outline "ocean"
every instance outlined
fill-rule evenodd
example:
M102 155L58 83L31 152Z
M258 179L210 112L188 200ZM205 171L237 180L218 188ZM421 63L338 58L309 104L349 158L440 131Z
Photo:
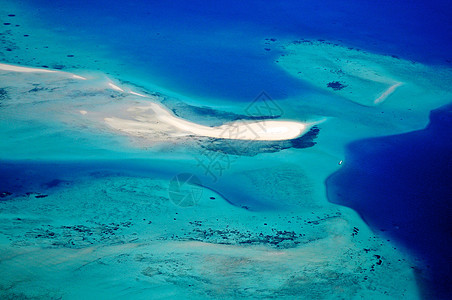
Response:
M9 275L0 280L0 297L73 298L170 298L186 296L191 299L220 298L331 298L446 299L450 294L451 200L452 157L450 104L452 100L452 4L448 1L253 1L208 2L204 1L73 1L24 0L0 3L0 63L56 71L52 74L0 70L0 271ZM296 121L309 127L300 137L278 141L230 140L220 137L208 138L176 129L139 110L148 103L158 103L179 118L210 127L256 120ZM147 121L152 124L151 130L133 131ZM85 79L78 81L66 78L74 74ZM107 126L107 120L114 120L118 126Z
M429 125L423 130L397 135L374 139L361 140L348 145L348 165L331 176L327 182L329 200L337 204L346 205L356 210L372 228L386 238L393 239L401 246L420 255L428 264L427 272L419 276L427 278L434 290L446 292L451 285L451 268L446 262L451 261L452 257L448 248L452 241L450 216L451 212L450 202L452 173L452 146L450 135L452 122L450 105L431 112Z
M395 55L405 59L438 64L450 64L452 49L450 15L450 3L446 1L400 1L394 2L350 1L345 4L335 1L283 1L271 1L265 4L260 1L231 1L226 4L210 3L203 1L173 1L169 3L149 1L122 2L101 0L89 5L79 1L24 1L20 2L33 22L65 37L71 48L70 54L77 56L77 48L88 48L93 60L85 62L85 68L93 68L101 58L91 54L101 49L108 49L104 55L111 57L133 76L183 95L210 101L214 99L250 102L263 90L276 100L302 94L307 87L290 76L273 63L282 52L276 47L265 44L265 39L275 39L287 42L303 38L341 41L346 45L388 55ZM58 48L59 41L46 40L44 44ZM37 58L43 49L32 50Z

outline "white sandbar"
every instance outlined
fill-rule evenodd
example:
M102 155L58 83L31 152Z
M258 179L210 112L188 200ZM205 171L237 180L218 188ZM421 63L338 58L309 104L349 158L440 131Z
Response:
M0 70L16 72L29 73L37 72L48 73L54 73L58 71L36 68L24 67L11 65L5 64L0 63Z
M398 82L390 87L384 92L378 98L374 100L374 104L378 104L382 102L393 93L396 89L397 88L403 84L400 82Z
M105 122L112 128L133 135L138 135L142 136L143 134L150 133L156 129L156 119L179 130L178 135L192 135L216 138L243 140L262 140L273 141L294 139L307 131L313 124L304 123L292 121L243 121L237 121L219 126L215 127L206 126L194 123L175 116L161 105L154 103L150 103L149 106L131 108L139 112L135 117L134 120L111 117L104 118Z
M228 139L243 140L262 140L273 141L294 139L306 132L314 123L304 123L292 121L267 120L255 121L241 120L215 127L211 127L202 125L179 118L160 104L152 102L153 99L145 95L121 87L116 84L112 83L110 79L106 78L106 85L113 90L121 92L125 94L147 98L149 105L143 106L129 106L129 116L133 119L126 119L113 116L103 116L102 119L106 122L108 126L116 130L129 134L146 138L147 133L150 140L158 133L162 133L179 137L184 136L197 136ZM37 68L24 67L5 64L0 64L0 70L25 73L57 73L65 76L70 75L70 78L88 80L86 78L70 73L59 71ZM88 115L88 110L79 110L81 115ZM111 113L114 115L121 115L121 111Z
M76 79L86 80L86 78L78 75L66 72L53 70L38 68L25 67L6 64L0 63L0 70L7 71L25 73L56 73L68 75L73 78Z
M109 86L114 90L115 90L119 91L124 92L124 90L116 85L112 83L108 83Z

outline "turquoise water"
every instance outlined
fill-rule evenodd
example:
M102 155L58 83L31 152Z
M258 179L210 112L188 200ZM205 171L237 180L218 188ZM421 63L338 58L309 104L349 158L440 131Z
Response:
M445 188L450 177L450 127L432 122L427 129L429 111L452 100L449 87L452 46L450 5L447 1L353 2L286 2L234 1L225 4L196 2L100 1L87 5L78 1L41 1L2 2L0 62L75 73L88 78L87 83L74 83L58 77L0 72L0 236L2 272L11 275L0 281L0 295L7 297L68 298L249 298L333 298L410 299L447 297L450 275L438 257L447 257L450 205L447 191L429 190L438 170ZM104 86L108 76L115 84L154 96L179 117L213 127L240 119L275 119L318 122L306 135L291 141L244 143L194 137L180 140L168 138L162 145L115 131L103 124L103 117L120 116L138 102ZM291 42L304 39L340 45L341 49L354 48L368 54L380 68L404 82L382 105L364 106L326 89L296 77L277 62L284 57L296 57L286 51ZM176 206L169 190L169 181L184 173L196 175L203 190L194 207ZM262 109L256 116L249 110L263 94L275 110ZM421 188L403 174L424 173L426 185ZM404 153L415 144L427 145L411 157ZM320 57L312 57L312 66L329 68ZM387 56L404 61L399 64L385 64ZM438 223L428 221L436 217L443 229L431 235ZM412 161L424 160L419 169L411 170ZM86 119L79 112L97 113L96 118ZM392 158L399 157L399 168L393 169ZM65 278L77 278L66 288ZM416 198L416 210L411 211L412 198ZM389 153L380 144L391 144Z

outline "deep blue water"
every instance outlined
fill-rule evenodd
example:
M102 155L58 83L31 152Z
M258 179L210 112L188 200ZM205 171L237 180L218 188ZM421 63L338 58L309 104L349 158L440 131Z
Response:
M429 265L427 273L432 272L432 277L424 272L420 277L425 277L434 286L434 290L452 295L452 205L452 104L431 112L429 125L423 130L404 134L371 139L354 142L348 146L345 165L341 170L331 176L327 181L329 201L351 207L360 213L364 220L377 232L382 233L390 239L394 239L425 259Z
M190 161L161 159L130 159L66 160L0 160L0 201L6 201L11 198L29 193L48 195L53 193L55 189L68 187L78 183L88 181L92 178L98 178L120 176L128 176L153 179L169 180L178 174L184 173L195 174L201 184L225 197L227 201L233 205L253 210L265 210L282 208L284 205L276 205L275 201L260 191L256 191L250 183L242 178L241 182L237 182L237 174L230 171L222 175L221 180L213 180L211 175L205 173L203 169Z
M178 159L146 158L148 159L96 159L74 160L14 160L0 159L0 193L8 192L12 193L12 197L32 192L43 193L52 193L54 188L63 187L93 178L98 178L116 176L128 176L155 179L169 180L176 175L180 173L194 173L201 181L201 183L208 183L208 187L212 186L210 176L205 176L202 169L197 167L195 163ZM219 187L214 184L213 187Z
M18 161L0 160L0 192L6 192L11 193L11 197L22 195L26 193L38 193L47 194L52 192L54 188L63 187L73 184L82 180L86 180L92 177L119 176L142 176L150 178L163 178L173 176L174 171L170 173L172 169L168 162L163 161L141 160L106 160L62 161L34 161L30 160Z
M279 54L276 46L263 44L265 38L275 38L285 41L302 38L341 40L346 44L379 53L394 55L418 61L447 64L446 60L452 60L452 2L443 0L425 1L416 0L394 1L295 1L230 1L226 2L208 1L123 1L99 0L88 3L77 0L58 1L42 0L25 0L26 4L32 6L38 20L52 30L70 37L82 37L86 42L83 46L94 49L99 45L106 46L114 57L121 60L132 74L166 88L187 96L249 102L263 90L276 99L299 95L306 87L283 71L273 62ZM78 41L72 50L77 56Z

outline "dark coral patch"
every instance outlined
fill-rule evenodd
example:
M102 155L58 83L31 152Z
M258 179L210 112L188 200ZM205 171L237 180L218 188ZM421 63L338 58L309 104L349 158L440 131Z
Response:
M341 90L346 87L348 86L337 81L332 81L334 82L329 82L327 85L327 87L331 88L336 91Z

